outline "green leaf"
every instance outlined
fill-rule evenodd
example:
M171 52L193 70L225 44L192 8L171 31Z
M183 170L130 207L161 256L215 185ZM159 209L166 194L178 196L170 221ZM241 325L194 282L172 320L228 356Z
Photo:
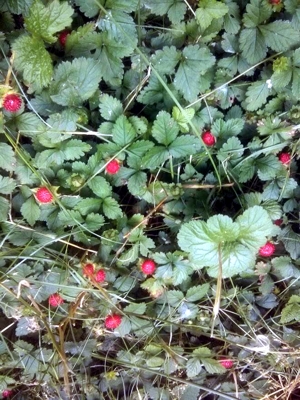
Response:
M143 89L141 91L137 98L137 100L143 104L147 104L151 105L163 101L165 94L165 88L155 75L151 74L148 85ZM165 81L165 79L162 80Z
M57 0L54 0L49 4L45 7L40 0L35 0L33 4L30 8L30 11L28 15L25 19L25 25L27 30L35 37L40 37L45 41L49 43L54 43L57 39L54 34L62 30L66 27L71 25L72 21L73 10L71 6L70 7L66 1L61 3Z
M247 247L252 248L256 251L265 244L267 235L268 237L271 233L273 228L273 224L267 212L262 207L258 206L254 206L245 211L242 215L239 216L236 221L240 228L240 233L239 238L242 244L245 244Z
M161 146L155 146L154 148L149 150L143 158L141 167L144 168L148 168L152 170L156 168L161 167L165 161L169 158L170 155L168 150L165 147Z
M175 139L170 145L169 147L169 151L170 155L176 158L184 157L197 153L200 149L202 145L200 141L196 136L188 135L183 135L185 136L180 136Z
M276 52L281 52L289 50L293 46L299 43L299 32L293 28L289 21L276 20L276 22L273 22L266 25L261 25L259 28L263 35L265 39L266 45Z
M152 12L153 13L157 15L163 16L163 15L167 14L170 20L173 24L178 24L184 17L186 10L186 5L180 0L164 0L163 2L159 0L150 0L152 1L148 2Z
M175 106L174 106L172 111L172 115L173 119L177 122L180 127L180 130L185 133L189 131L189 123L193 118L195 114L195 110L192 108L180 110Z
M89 181L88 185L95 195L99 196L100 198L104 199L107 197L111 196L112 190L111 186L106 180L106 179L100 176L96 176L91 180Z
M30 9L34 1L35 0L6 0L6 6L9 11L14 14L20 15L21 14L26 15Z
M246 93L246 106L247 110L252 111L259 109L262 105L266 103L267 99L267 97L271 94L268 85L266 81L257 81L250 85Z
M177 124L171 116L170 114L164 111L160 111L156 118L156 119L153 125L152 132L153 137L161 144L167 146L174 141L177 136L179 132L179 128Z
M117 118L112 131L113 137L113 141L120 146L125 146L133 141L136 136L136 133L132 125L124 115L122 115Z
M106 31L108 35L108 39L112 39L118 41L123 44L125 44L133 50L137 43L137 37L136 26L132 17L128 14L122 10L118 9L112 9L108 11L105 17L100 19L97 27L101 30Z
M201 76L212 67L215 63L215 57L211 53L207 47L200 47L197 45L189 45L183 48L182 54L182 58L177 71L175 75L174 81L174 85L187 101L192 101L196 98L200 91Z
M209 285L207 282L206 284L195 286L189 288L186 294L185 299L190 302L195 302L199 300L204 297L207 293L209 289Z
M85 14L86 17L91 18L95 17L100 11L100 9L95 0L75 0L76 5L79 6L81 12Z
M9 201L1 196L0 197L0 222L6 221L7 219L8 213L10 208L10 204Z
M40 212L40 208L37 204L33 196L32 196L26 200L23 204L21 208L21 212L23 216L31 226L33 226L40 216L41 210Z
M102 76L103 75L101 63L89 58L78 58L70 62L66 61L59 64L54 74L54 81L51 86L51 99L58 104L65 106L78 106L88 99L96 92Z
M300 256L300 236L298 233L294 232L290 226L286 226L288 227L284 228L279 236L279 241L280 239L283 243L287 252L290 254L291 258L297 260Z
M132 313L142 315L145 313L146 309L146 303L141 303L135 304L133 303L125 307L123 311L126 313Z
M78 159L83 156L86 152L90 151L91 147L90 145L78 139L70 139L72 140L64 141L60 146L60 150L63 154L64 159L67 160L74 160Z
M12 149L12 147L5 143L0 143L0 168L1 168L9 172L15 171L14 170L16 161L15 157L14 152Z
M299 279L300 275L300 271L298 266L293 265L291 258L287 256L283 256L279 257L276 257L271 260L272 266L273 266L272 271L276 276L277 277L284 280L287 280L293 277Z
M107 94L103 94L100 98L100 107L99 105L101 115L103 118L109 121L116 121L118 117L122 115L123 113L123 107L121 101Z
M210 26L213 19L217 19L222 17L228 13L228 6L220 1L214 0L200 0L199 3L199 7L196 11L196 17L197 21L202 29L203 30L204 30Z
M7 177L0 176L0 193L3 194L11 194L15 188L16 187L16 183L14 179Z
M114 198L110 197L106 197L103 201L102 208L103 206L103 212L106 217L110 219L116 219L122 217L123 215L122 209L120 207L118 203Z
M252 28L257 26L263 23L271 17L272 11L271 7L268 7L268 6L264 1L260 0L251 0L249 4L247 4L246 8L246 12L243 19L244 25L248 28Z
M206 358L201 360L203 365L209 374L220 374L225 372L226 370L220 363L219 361L210 358Z
M239 40L240 42L240 47L242 51L242 54L249 64L255 64L262 60L266 57L267 51L267 47L264 38L263 34L256 28L251 28L247 29L242 29Z
M87 198L83 199L76 205L74 209L79 211L82 215L87 215L91 213L96 212L100 209L101 203L98 198ZM92 181L88 183L90 187L93 191L93 186ZM95 190L98 192L99 187L97 183L95 185ZM111 191L109 187L110 190L108 195L110 195ZM100 190L102 194L102 187ZM106 180L105 183L107 184ZM90 185L91 183L92 187ZM94 178L95 179L98 177ZM100 178L103 179L105 178Z
M58 217L61 223L65 226L76 226L83 223L83 219L79 212L75 210L63 210L58 213Z
M50 55L45 48L43 41L40 38L21 35L15 41L11 47L15 54L14 63L16 70L23 73L24 80L38 90L40 90L44 87L48 86L52 78L53 72L53 67Z
M281 315L280 323L285 324L295 320L295 321L299 321L300 317L299 318L300 312L300 297L296 295L292 295L289 300L285 307L283 309Z
M270 180L276 177L277 173L281 170L282 166L280 162L276 156L272 154L269 154L255 160L255 165L257 166L258 170L258 177L262 180Z
M244 150L243 146L238 138L234 137L231 137L223 145L219 151L217 157L220 161L228 161L232 163L232 165L235 160L238 160L243 156Z
M233 118L225 121L224 119L217 119L213 124L211 129L212 133L219 137L223 139L232 138L232 136L236 136L242 132L245 122L242 118Z
M155 68L159 73L164 74L169 74L173 72L176 66L180 60L180 52L173 46L169 47L165 46L162 50L157 50L152 58L152 61Z
M199 360L199 359L193 357L189 359L186 364L186 370L188 378L193 378L200 374L202 367L201 363Z

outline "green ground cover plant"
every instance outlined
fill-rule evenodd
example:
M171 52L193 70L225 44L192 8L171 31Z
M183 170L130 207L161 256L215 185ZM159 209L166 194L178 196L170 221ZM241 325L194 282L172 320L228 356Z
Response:
M296 399L300 392L299 362L300 282L299 176L300 78L300 4L298 0L68 0L0 0L0 219L1 223L0 292L0 393L2 398L27 399L213 400Z

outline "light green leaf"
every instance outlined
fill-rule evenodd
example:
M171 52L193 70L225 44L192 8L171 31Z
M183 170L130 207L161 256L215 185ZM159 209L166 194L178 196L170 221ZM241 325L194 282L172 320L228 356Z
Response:
M113 141L120 146L125 146L133 141L136 136L136 133L132 125L124 115L120 115L117 119L113 127L112 133L113 135Z
M266 241L266 237L270 235L272 231L273 227L273 223L268 214L262 207L258 206L254 206L245 211L243 214L238 217L236 221L240 228L240 233L239 238L241 243L252 249L256 252Z
M193 118L195 114L195 110L192 108L180 110L175 106L174 106L172 111L172 115L173 119L177 122L180 127L180 130L185 133L189 131L189 123Z
M49 43L54 43L57 39L54 34L62 30L66 27L71 25L72 21L73 10L71 6L65 1L61 3L57 0L54 0L45 7L40 0L35 0L33 4L30 8L30 11L27 17L25 17L25 25L27 30L35 37L39 37Z
M66 61L59 64L54 74L54 81L51 86L51 99L58 104L65 106L78 106L91 97L97 89L102 76L103 75L101 63L89 58L78 58L70 62Z
M219 362L219 361L209 358L206 358L201 360L203 365L208 373L213 374L220 374L225 372L226 370Z
M228 6L220 1L214 0L200 0L199 3L199 7L196 11L196 17L197 21L202 29L203 30L204 30L209 27L209 26L213 20L213 19L217 19L222 17L228 13Z
M17 71L23 72L24 79L28 84L32 84L34 88L40 90L44 87L48 86L52 78L53 70L52 61L50 55L46 49L43 42L40 38L21 35L15 41L12 46L12 50L15 52L14 65Z
M195 302L199 300L204 297L207 293L209 289L209 285L208 283L205 284L191 287L188 290L185 297L187 301L191 302Z
M300 297L296 295L292 295L289 300L285 307L283 309L281 315L280 323L285 324L290 322L294 320L299 322L300 318Z
M110 197L106 197L103 201L102 208L103 206L103 212L106 217L110 219L115 219L119 218L123 216L123 213L118 203L114 198Z
M16 161L15 157L14 152L12 149L12 147L5 143L0 143L0 168L1 168L9 172L15 171L14 170Z
M257 81L250 85L246 93L246 106L247 110L252 111L259 109L262 105L266 103L267 99L267 98L271 93L271 92L266 81Z
M234 223L230 217L223 215L217 215L210 217L207 221L207 229L211 238L217 243L223 243L224 241L231 242L235 241L239 236L239 227L237 223Z
M123 114L123 107L121 101L107 94L102 94L100 98L100 107L99 105L101 115L103 118L109 121L114 121L120 116Z
M16 183L14 179L7 177L0 176L0 193L3 194L11 194L15 188L16 187Z
M201 372L202 366L200 362L197 358L193 358L193 357L187 361L186 368L188 378L193 378L197 376Z
M141 315L145 313L146 309L146 303L141 303L135 304L133 303L125 307L123 311L126 313L132 313Z
M99 196L100 198L104 199L107 197L111 196L112 190L111 186L106 180L106 179L100 176L96 176L91 180L89 181L88 185L95 195Z
M21 207L21 212L22 216L26 219L29 224L29 225L33 226L40 216L41 210L40 212L40 208L37 204L33 196L31 196L25 201Z
M211 53L207 47L200 47L197 45L189 45L183 48L182 55L182 60L180 63L174 79L174 84L176 88L183 96L186 100L191 101L195 100L200 91L201 76L213 66L215 62L215 57Z
M167 146L174 141L177 136L179 132L179 128L177 124L171 116L170 114L165 111L160 111L156 118L153 125L152 132L153 137L161 144Z

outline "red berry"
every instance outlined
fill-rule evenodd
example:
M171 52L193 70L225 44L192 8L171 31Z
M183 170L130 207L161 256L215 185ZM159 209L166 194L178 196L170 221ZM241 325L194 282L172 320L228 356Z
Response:
M114 329L118 327L121 324L122 320L121 316L117 314L115 314L107 316L104 323L106 328L109 329Z
M156 265L154 261L150 259L147 259L142 263L141 268L142 272L147 275L152 275L156 269Z
M206 131L208 132L204 132L201 137L202 137L202 139L205 144L205 145L209 146L213 146L216 142L216 140L215 136L210 133L212 132Z
M13 93L9 93L4 96L2 105L4 109L5 110L13 113L19 111L22 105L22 99L20 96L20 95Z
M50 295L50 297L48 299L49 305L53 307L57 307L61 305L64 301L62 297L57 293Z
M63 31L59 34L59 38L58 38L61 45L64 47L66 43L67 38L70 33L70 31L69 30L65 30Z
M106 275L106 274L105 270L101 269L100 270L99 269L95 275L95 281L99 283L105 281Z
M3 391L2 394L2 398L8 398L13 395L13 391L8 389L7 389Z
M283 219L278 219L274 221L274 224L278 226L279 226L283 223Z
M269 242L266 243L266 244L259 249L259 255L260 255L264 257L268 257L272 255L275 251L275 245L273 243Z
M284 165L286 165L290 164L291 160L291 155L288 153L283 153L279 154L279 158L278 156L280 162Z
M94 272L94 265L92 264L85 264L83 267L83 275L90 277L93 276Z
M223 359L218 362L223 366L223 367L227 369L231 369L233 367L234 363L232 360L228 359Z
M38 189L35 196L36 196L36 199L41 203L48 203L52 202L53 198L53 196L51 192L45 187L42 187Z
M281 0L269 0L269 3L272 5L276 5L281 4Z
M114 160L111 161L107 164L105 170L106 168L106 173L111 174L111 175L115 174L119 171L120 167L120 165L118 161L114 159Z

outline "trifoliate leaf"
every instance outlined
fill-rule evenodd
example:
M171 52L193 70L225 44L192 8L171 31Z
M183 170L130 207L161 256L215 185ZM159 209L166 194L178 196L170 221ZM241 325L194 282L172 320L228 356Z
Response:
M265 39L266 45L276 52L281 52L289 50L293 46L299 43L299 32L292 27L289 21L276 20L276 22L273 22L266 25L261 25L259 28Z
M17 71L23 72L24 79L28 84L32 84L34 88L40 90L45 87L50 83L53 73L52 61L50 55L46 49L43 42L40 38L21 35L15 41L12 46L12 50L15 52L14 65Z
M201 76L213 66L215 62L215 57L211 53L207 47L200 47L197 45L188 45L183 49L182 54L182 60L180 63L174 79L174 84L177 90L182 93L183 96L186 100L191 101L195 100L201 89L200 84L201 80Z
M99 214L91 213L87 215L84 226L89 230L93 231L97 231L98 230L103 226L105 221L103 216Z
M249 28L241 30L240 39L240 47L242 51L242 54L249 64L254 64L260 61L266 57L267 52L267 48L263 34L256 28Z
M100 63L90 58L78 58L70 62L66 61L59 64L54 74L54 81L51 87L51 99L58 104L65 106L78 106L93 95L97 89L102 76L102 68Z
M120 207L118 203L114 198L110 197L106 197L103 201L102 205L103 209L103 212L106 217L110 219L116 219L122 217L123 215L122 209Z
M142 168L148 168L151 170L162 166L162 165L170 156L170 154L166 147L162 146L155 146L155 147L149 150L143 158L142 161Z
M251 0L249 4L247 4L246 8L246 12L243 19L244 25L248 28L252 28L257 26L269 19L272 13L272 10L264 1L260 0Z
M152 58L152 61L153 65L158 72L162 74L170 74L170 72L174 71L175 68L180 59L181 58L180 53L174 46L169 47L165 46L162 50L157 50Z
M72 140L64 141L60 146L60 150L63 154L65 160L74 160L78 159L91 149L91 147L89 144L82 141L78 139L70 139Z
M16 187L16 183L14 179L7 177L0 176L0 193L3 194L11 194L15 188Z
M133 141L136 136L136 133L133 127L126 117L122 115L117 118L112 130L113 137L113 141L120 146L125 146Z
M26 200L21 207L21 212L22 216L26 219L29 224L29 225L33 226L40 216L40 208L37 204L33 196L32 196Z
M14 152L11 147L8 144L4 143L0 143L0 168L1 168L9 172L14 171L16 161L15 157Z
M25 19L25 25L27 30L35 37L40 37L45 41L49 43L54 43L57 39L54 34L62 30L66 27L71 25L72 21L73 10L71 6L65 1L61 3L57 0L54 0L46 6L39 0L35 0L33 4L30 8L29 14Z
M109 121L114 121L120 116L123 114L123 107L121 101L107 94L103 94L100 98L100 105L99 105L101 116L105 119Z
M106 180L106 179L100 176L96 176L91 180L89 181L88 185L95 195L99 196L100 198L104 199L107 197L111 196L112 190L112 189L110 185Z
M197 8L196 13L196 17L197 21L202 29L203 30L204 30L209 27L213 19L217 19L222 17L228 13L228 6L220 1L214 0L200 0L199 3L199 8Z

